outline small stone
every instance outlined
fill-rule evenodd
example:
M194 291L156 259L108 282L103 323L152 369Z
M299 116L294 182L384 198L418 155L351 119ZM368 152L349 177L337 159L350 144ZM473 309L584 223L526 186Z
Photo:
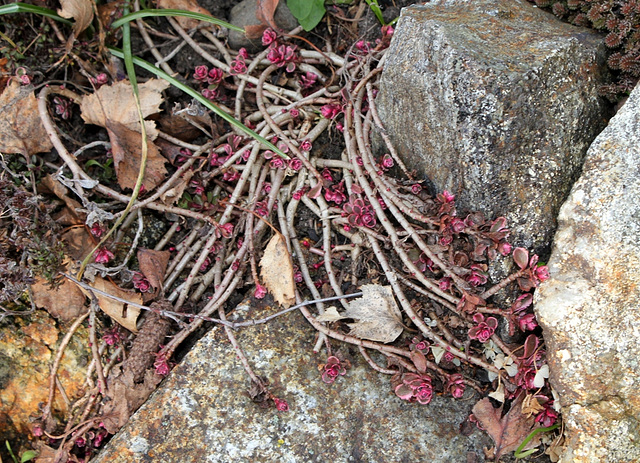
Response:
M257 7L257 0L244 0L238 4L231 10L230 15L229 22L234 25L242 28L253 25L261 24L256 15ZM251 53L256 53L264 48L261 42L261 38L250 40L242 33L231 30L229 33L228 44L231 49L238 50L244 47ZM298 22L292 14L284 1L280 1L276 9L274 16L275 25L287 33L298 26Z

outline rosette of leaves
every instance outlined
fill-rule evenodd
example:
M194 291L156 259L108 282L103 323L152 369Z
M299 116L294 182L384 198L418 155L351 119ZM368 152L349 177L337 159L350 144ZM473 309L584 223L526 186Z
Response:
M604 42L611 52L608 58L608 66L617 75L614 83L602 87L601 92L611 100L616 100L630 93L640 77L640 0L529 0L539 7L549 9L557 16L577 26L588 27L607 32Z

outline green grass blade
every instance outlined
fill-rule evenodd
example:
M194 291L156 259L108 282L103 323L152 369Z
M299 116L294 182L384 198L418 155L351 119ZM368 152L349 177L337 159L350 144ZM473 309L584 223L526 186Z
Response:
M81 278L86 267L95 253L107 240L126 218L137 198L143 182L146 167L148 151L148 145L146 129L144 118L140 105L139 92L131 48L131 43L130 26L129 22L125 22L122 27L123 35L123 51L122 56L125 62L125 67L132 89L141 126L141 152L140 167L137 179L129 202L120 216L109 230L101 239L101 240L85 258L81 264L77 279ZM128 7L125 5L124 13L128 13Z
M112 24L112 28L117 28L131 21L147 17L180 16L199 20L217 25L232 30L244 33L244 29L213 17L200 13L192 12L187 10L173 9L148 9L127 14L116 20Z
M163 71L157 68L148 62L137 57L133 57L133 62L138 66L146 70L167 81L171 84L189 95L198 101L204 106L213 111L220 117L249 136L258 141L276 154L284 159L291 159L287 155L266 139L247 127L239 121L225 112L216 105L193 89L183 84L179 81ZM111 53L118 58L124 58L124 54L121 50L112 47L108 47Z
M6 14L27 13L32 13L47 17L66 24L73 25L73 21L71 21L58 15L55 11L42 7L17 2L1 6L0 7L0 15Z
M538 428L534 430L528 435L514 452L514 456L517 458L524 458L530 455L536 451L536 449L532 449L524 451L524 448L538 433L551 431L559 427L559 423L557 423L548 427Z
M378 0L365 0L366 2L377 18L381 25L385 25L385 22L383 16L382 11L377 1Z

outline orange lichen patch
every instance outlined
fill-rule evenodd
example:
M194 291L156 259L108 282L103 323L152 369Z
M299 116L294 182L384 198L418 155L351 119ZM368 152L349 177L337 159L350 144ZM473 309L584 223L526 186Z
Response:
M12 423L16 433L29 433L30 416L37 416L41 405L47 401L50 369L55 358L57 346L65 333L58 329L54 319L45 312L39 310L27 317L16 317L0 330L0 414L0 423ZM84 369L90 356L86 348L88 335L86 328L80 328L67 348L61 362L58 372L58 378L68 397L72 400L81 394L85 377ZM58 390L56 392L53 409L54 415L63 414L69 411Z

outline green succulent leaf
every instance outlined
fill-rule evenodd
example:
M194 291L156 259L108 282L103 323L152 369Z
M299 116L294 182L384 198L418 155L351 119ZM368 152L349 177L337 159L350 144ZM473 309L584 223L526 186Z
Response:
M305 31L309 31L316 27L324 16L326 12L324 4L324 0L287 0L287 5L293 15L298 21Z

